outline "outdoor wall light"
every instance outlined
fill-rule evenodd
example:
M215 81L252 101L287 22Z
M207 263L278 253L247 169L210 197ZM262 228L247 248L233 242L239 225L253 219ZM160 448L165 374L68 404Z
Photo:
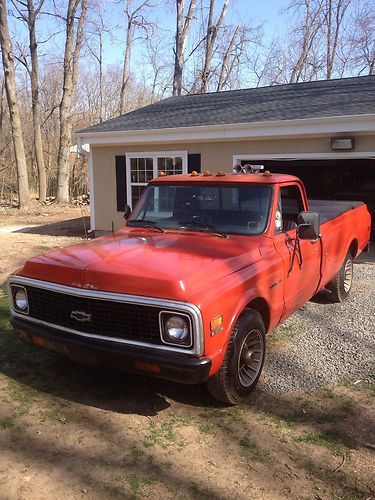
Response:
M332 150L353 150L355 146L355 142L354 138L350 137L333 137L329 139L330 142L330 146Z

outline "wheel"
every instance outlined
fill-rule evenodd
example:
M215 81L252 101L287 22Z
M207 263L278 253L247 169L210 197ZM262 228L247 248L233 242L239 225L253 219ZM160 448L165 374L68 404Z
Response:
M266 344L265 337L265 327L261 315L256 311L248 308L240 317L237 321L233 329L231 336L221 368L217 374L208 379L207 386L210 393L214 398L222 402L230 405L234 405L239 403L248 396L257 384L261 373L264 361Z
M331 282L327 284L325 288L330 292L329 299L333 302L339 303L346 299L350 292L352 286L353 278L353 260L352 255L348 252L338 274L336 276Z

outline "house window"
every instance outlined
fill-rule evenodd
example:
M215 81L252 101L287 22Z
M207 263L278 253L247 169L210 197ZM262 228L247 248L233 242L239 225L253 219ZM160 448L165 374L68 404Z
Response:
M127 202L133 210L135 205L140 198L145 188L150 181L157 176L159 171L163 171L168 175L187 173L187 151L168 151L166 152L158 152L150 153L146 152L140 153L126 153L127 189Z

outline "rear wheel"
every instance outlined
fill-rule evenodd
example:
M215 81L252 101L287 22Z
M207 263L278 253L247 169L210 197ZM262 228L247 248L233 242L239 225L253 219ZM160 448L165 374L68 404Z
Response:
M331 282L327 284L325 288L330 292L329 299L333 302L339 303L346 299L350 292L352 286L353 278L353 260L352 256L350 252L348 252L338 274L336 276Z
M208 389L211 395L216 399L227 404L234 405L239 403L248 396L257 384L262 370L265 354L265 327L261 316L256 310L248 309L240 316L233 329L222 366L217 374L210 378L207 382Z

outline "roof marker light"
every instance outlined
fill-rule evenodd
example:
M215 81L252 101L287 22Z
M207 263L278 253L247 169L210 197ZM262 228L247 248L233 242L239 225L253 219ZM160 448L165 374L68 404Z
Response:
M240 165L242 164L238 163L233 166L233 173L238 174L252 174L259 173L260 170L264 170L264 166L255 164L256 165L250 164Z
M194 171L191 172L191 176L199 176L199 173L198 172L194 170Z
M159 171L158 174L158 176L163 177L161 176L166 176L166 173L163 171Z
M212 175L210 170L205 170L203 174L205 176L211 176Z
M219 172L218 170L216 176L225 176L226 175L223 171L219 170Z
M268 170L266 170L263 174L263 176L272 176L271 172Z

